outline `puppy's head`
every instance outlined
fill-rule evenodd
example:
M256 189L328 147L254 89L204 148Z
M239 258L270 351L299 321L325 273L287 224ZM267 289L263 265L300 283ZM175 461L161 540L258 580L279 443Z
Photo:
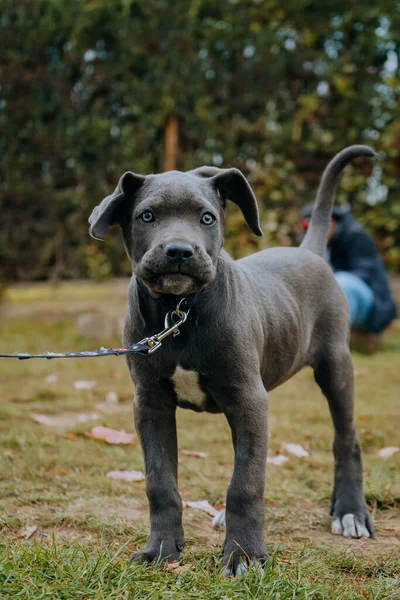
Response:
M173 171L157 175L144 176L128 172L122 176L113 194L105 198L93 211L89 219L91 236L101 240L105 239L109 227L117 223L121 226L127 253L132 262L134 275L143 281L152 296L156 297L165 294L186 295L202 289L212 281L215 276L217 260L223 243L223 224L227 198L238 204L251 230L257 235L262 235L259 222L258 208L254 194L242 173L236 169L218 169L214 167L204 167L185 173Z

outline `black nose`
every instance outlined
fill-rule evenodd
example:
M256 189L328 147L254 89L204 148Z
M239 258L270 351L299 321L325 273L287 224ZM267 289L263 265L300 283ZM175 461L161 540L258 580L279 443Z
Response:
M194 253L194 249L190 244L186 243L170 243L165 248L165 254L168 260L172 262L184 262L189 260L193 257Z

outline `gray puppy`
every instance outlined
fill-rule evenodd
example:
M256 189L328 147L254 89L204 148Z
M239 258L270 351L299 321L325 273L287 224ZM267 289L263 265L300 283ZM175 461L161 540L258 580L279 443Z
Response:
M373 536L373 526L363 494L361 452L353 417L353 367L348 345L349 330L347 301L322 256L326 246L337 179L343 168L355 157L374 157L374 152L366 146L351 146L340 153L331 161L323 174L309 229L300 248L272 248L234 262L223 249L223 224L228 198L239 206L251 230L257 235L262 235L255 196L242 173L238 169L199 168L185 173L176 171L145 176L128 172L123 175L115 191L95 208L89 220L91 236L103 240L110 225L121 225L126 251L133 265L123 342L128 345L162 330L166 311L175 307L180 298L186 297L190 312L179 336L166 339L161 349L148 357L128 356L128 365L135 385L134 416L144 455L151 524L150 536L147 546L132 557L139 561L178 560L183 547L182 504L177 485L177 438L175 414L177 407L225 414L231 428L235 454L234 471L227 495L224 559L227 574L241 575L249 563L269 560L264 540L265 484L268 432L268 392L308 365L314 369L315 379L328 401L335 431L334 445L335 473L331 503L332 533L355 537Z

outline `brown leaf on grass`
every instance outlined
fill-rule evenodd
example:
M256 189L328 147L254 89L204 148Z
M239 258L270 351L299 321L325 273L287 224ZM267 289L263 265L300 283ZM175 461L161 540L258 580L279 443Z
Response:
M76 434L69 432L63 436L63 437L72 441L78 441L80 438Z
M170 563L165 563L164 566L164 570L170 572L174 573L179 574L185 573L193 567L193 565L191 564L180 565L178 561L173 561Z
M116 430L102 426L97 426L92 429L91 432L84 434L88 437L98 440L104 441L109 444L132 444L137 443L137 437L134 433L129 434L123 431Z
M209 454L208 452L197 451L187 450L181 450L181 452L180 452L182 455L194 457L199 458L206 458L210 455Z
M37 530L39 528L35 525L33 526L29 526L23 529L21 533L22 537L24 537L26 540L31 538Z
M143 473L139 471L135 471L114 471L108 472L106 476L111 479L117 480L121 480L133 482L137 482L144 481L145 477Z
M85 414L81 413L78 414L74 413L61 413L57 415L46 415L35 413L31 413L30 415L32 419L36 422L46 426L55 427L72 427L78 424L96 420L100 418L100 415L96 413Z
M385 447L387 448L382 448L382 449L378 451L378 455L383 458L389 458L396 453L400 451L400 448L398 447Z
M208 501L204 500L202 501L187 501L183 503L183 507L188 506L188 507L196 509L201 510L212 516L215 516L218 512Z

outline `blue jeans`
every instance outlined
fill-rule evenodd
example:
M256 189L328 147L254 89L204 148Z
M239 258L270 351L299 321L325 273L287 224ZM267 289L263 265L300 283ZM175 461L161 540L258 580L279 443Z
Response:
M372 290L361 278L349 272L343 271L337 271L334 275L338 283L346 295L349 307L349 317L350 327L368 328L370 316L374 306L374 299Z

